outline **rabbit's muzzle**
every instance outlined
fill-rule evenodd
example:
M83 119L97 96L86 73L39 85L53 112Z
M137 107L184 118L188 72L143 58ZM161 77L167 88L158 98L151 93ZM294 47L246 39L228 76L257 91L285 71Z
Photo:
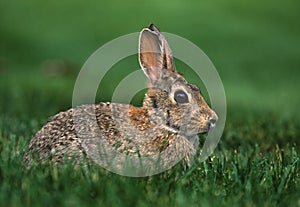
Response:
M213 114L209 119L208 118L206 125L207 123L207 132L215 127L218 119L218 117L214 111Z

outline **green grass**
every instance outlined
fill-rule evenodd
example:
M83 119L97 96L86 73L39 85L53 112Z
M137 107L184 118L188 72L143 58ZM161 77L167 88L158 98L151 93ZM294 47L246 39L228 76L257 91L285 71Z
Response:
M23 1L2 1L0 3L0 206L294 206L300 206L300 118L299 101L300 51L299 2L291 0L283 1L254 1L250 2L235 0L224 1L220 0L204 2L193 0L188 3L175 0L171 1L133 1L129 4L122 1L114 1L86 3L68 0L43 2L37 0ZM197 163L184 173L180 164L169 171L154 176L142 178L123 177L106 171L97 166L79 167L75 168L70 164L59 166L46 165L42 166L35 166L28 171L22 169L22 157L31 138L46 122L50 116L71 107L73 87L80 68L88 57L101 45L121 35L137 31L153 22L164 31L177 34L190 40L199 46L213 61L222 79L227 96L228 114L224 133L213 155L203 163ZM136 57L130 57L115 65L103 82L96 101L109 101L116 85L125 75L139 67ZM200 85L184 63L176 61L177 68L191 81ZM64 65L55 65L58 69L57 74L47 70L47 63L57 59L64 61ZM133 103L140 104L143 94L139 93Z
M106 171L97 166L81 167L75 168L71 165L57 166L48 165L42 166L35 166L28 171L22 171L21 166L22 157L27 142L33 131L37 130L39 125L36 121L24 120L10 117L3 115L0 120L1 135L0 206L70 206L197 206L279 206L299 206L300 176L299 124L288 121L273 121L273 117L261 117L260 122L248 121L242 124L228 123L224 134L214 154L206 161L202 163L196 163L192 168L184 173L180 164L169 171L154 176L143 178L137 178L123 177ZM279 133L278 127L285 131Z

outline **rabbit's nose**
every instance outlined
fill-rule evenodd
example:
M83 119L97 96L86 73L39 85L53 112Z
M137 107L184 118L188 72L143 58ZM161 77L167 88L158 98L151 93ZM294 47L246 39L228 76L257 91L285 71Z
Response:
M213 118L212 117L209 121L210 128L214 128L216 124L217 120L218 119Z
M216 123L218 119L218 117L216 113L213 113L212 117L210 117L210 119L208 121L209 127L210 129L215 127Z

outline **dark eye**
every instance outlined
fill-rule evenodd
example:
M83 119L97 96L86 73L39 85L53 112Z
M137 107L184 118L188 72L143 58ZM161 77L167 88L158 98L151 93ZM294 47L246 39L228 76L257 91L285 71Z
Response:
M177 90L174 94L174 99L176 102L180 104L187 103L189 102L188 97L188 95L182 90Z

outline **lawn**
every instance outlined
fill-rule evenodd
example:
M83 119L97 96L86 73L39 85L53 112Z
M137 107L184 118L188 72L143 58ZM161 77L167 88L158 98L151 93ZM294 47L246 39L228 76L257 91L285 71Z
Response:
M300 51L299 2L290 0L286 1L223 1L219 0L206 2L156 1L146 2L134 1L127 3L120 1L101 2L97 1L86 3L68 0L43 2L35 0L25 1L10 1L0 0L0 206L300 206L300 118L299 101ZM121 35L139 31L151 22L155 23L161 30L179 35L198 45L209 57L216 67L225 87L228 113L224 132L218 145L213 154L204 162L196 163L185 172L179 164L170 170L150 177L138 178L125 177L111 173L97 166L84 166L75 167L68 163L62 166L50 165L37 165L28 170L22 169L22 157L31 138L47 121L53 115L72 106L72 96L74 84L81 67L90 55L103 44ZM96 101L109 101L116 86L124 76L139 67L136 55L125 59L113 67L101 86ZM176 60L177 69L190 81L198 84L187 68L185 64ZM144 95L140 92L132 103L139 105Z

